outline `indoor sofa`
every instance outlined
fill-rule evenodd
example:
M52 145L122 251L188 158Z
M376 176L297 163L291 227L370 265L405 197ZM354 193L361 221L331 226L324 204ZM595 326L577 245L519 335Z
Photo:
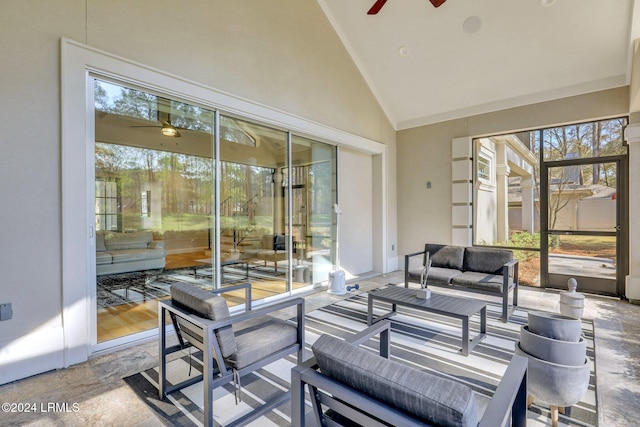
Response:
M405 288L411 282L419 283L425 286L442 286L464 291L499 296L502 301L502 321L506 323L517 305L518 289L518 260L514 259L512 251L503 249L480 247L468 247L434 244L426 244L423 251L405 255ZM410 268L410 259L416 256L422 256L422 267L415 269ZM509 295L512 291L513 295L512 305L509 304Z
M154 241L152 231L142 231L127 233L97 231L96 236L96 275L103 275L124 273L137 271L163 269L165 265L164 241Z
M392 425L396 426L523 427L527 425L527 379L528 359L514 355L493 396L483 412L477 404L475 394L468 385L443 376L390 360L390 323L385 319L362 331L347 341L328 335L322 335L312 346L314 357L292 368L291 380L292 394L292 426L354 425L373 426ZM375 335L379 335L379 355L360 347ZM313 413L309 415L305 401L305 388L308 388ZM306 420L307 415L314 420Z

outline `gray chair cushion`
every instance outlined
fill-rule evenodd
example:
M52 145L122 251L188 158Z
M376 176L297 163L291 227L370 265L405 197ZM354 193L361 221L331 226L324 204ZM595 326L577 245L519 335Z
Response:
M471 247L465 249L463 271L471 271L478 272L501 275L502 271L503 265L513 260L513 255L512 251L492 248L481 248Z
M463 270L463 261L465 253L465 248L460 246L443 245L435 244L425 244L425 251L429 253L430 259L432 263L432 267L450 268L456 270Z
M503 289L503 276L469 271L468 271L452 278L452 285L454 286L464 286L463 287L501 293Z
M186 283L178 283L171 286L170 291L172 300L178 305L187 309L197 315L212 320L223 320L230 317L228 307L225 299L220 296L205 290ZM219 329L216 333L223 357L228 357L237 351L236 342L232 325Z
M237 352L225 358L226 362L237 369L241 369L293 344L297 343L297 330L296 326L288 322L269 316L261 316L250 320L236 324L236 334Z
M323 335L311 346L322 373L382 402L435 425L450 426L478 426L475 397L471 389L465 385L421 371L391 360L387 359L328 335Z

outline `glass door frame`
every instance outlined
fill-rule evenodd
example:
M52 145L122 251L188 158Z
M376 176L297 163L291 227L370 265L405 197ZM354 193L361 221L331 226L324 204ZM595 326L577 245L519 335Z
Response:
M562 283L557 282L561 275L557 277L550 276L549 269L549 235L600 236L616 237L616 278L615 289L602 289L602 279L583 277L579 285L581 290L608 295L620 296L624 295L624 283L628 268L628 222L628 156L624 155L617 156L594 157L554 161L541 161L540 176L540 212L544 213L540 217L541 240L540 245L540 264L541 286L545 288L557 288L566 289L566 280ZM614 230L609 231L549 230L549 169L559 167L592 165L605 163L615 163L617 168L616 191L616 226Z

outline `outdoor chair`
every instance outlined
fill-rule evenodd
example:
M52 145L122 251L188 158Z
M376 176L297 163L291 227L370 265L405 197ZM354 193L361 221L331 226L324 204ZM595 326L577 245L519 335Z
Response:
M474 393L467 385L390 360L390 324L387 319L373 325L346 341L327 335L321 336L312 346L314 357L292 369L292 426L314 425L310 420L306 420L305 385L308 389L315 426L343 425L382 426L464 426L495 427L508 426L521 427L526 426L527 359L519 356L514 356L488 405L482 415L478 415ZM379 355L358 346L379 334Z
M297 352L298 363L302 363L304 348L304 299L296 298L255 309L251 308L251 284L231 286L212 291L208 291L186 283L171 285L171 300L159 300L159 397L164 400L167 395L204 380L204 425L213 426L212 398L214 389L232 382L236 387L236 402L241 394L240 381L241 377L277 360ZM170 385L167 380L167 355L193 346L202 352L202 373L176 384ZM235 420L230 426L245 425L290 399L291 393L287 391L278 395L255 410ZM245 289L245 312L230 315L226 300L218 294ZM271 316L275 311L297 307L296 323ZM167 347L167 313L178 337L178 344Z

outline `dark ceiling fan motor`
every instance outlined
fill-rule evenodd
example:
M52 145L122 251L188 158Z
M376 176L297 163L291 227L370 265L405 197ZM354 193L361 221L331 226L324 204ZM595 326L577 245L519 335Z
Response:
M377 0L375 4L371 7L367 13L367 14L372 15L374 15L378 13L387 1L388 0ZM447 0L430 0L433 6L437 8L438 7L442 5Z

